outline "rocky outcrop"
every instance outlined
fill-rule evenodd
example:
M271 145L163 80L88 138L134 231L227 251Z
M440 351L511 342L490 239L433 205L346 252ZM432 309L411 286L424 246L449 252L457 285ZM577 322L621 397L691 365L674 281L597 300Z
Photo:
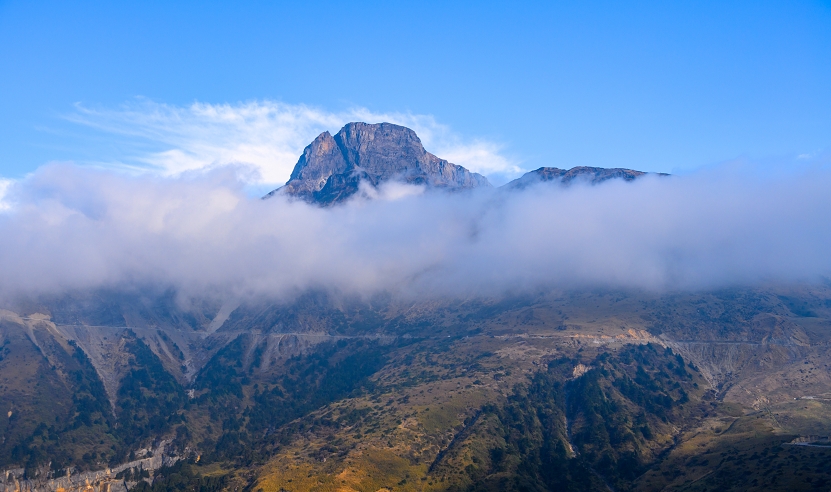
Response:
M604 168L579 166L567 170L554 167L543 167L527 173L521 177L506 184L505 189L520 190L537 183L544 182L554 182L567 186L576 181L583 181L592 184L596 184L613 179L622 179L626 181L632 181L649 173L623 168ZM669 176L663 173L657 174L661 176Z
M162 467L171 466L181 459L179 455L167 453L170 444L170 440L163 440L153 448L140 449L135 453L138 459L115 466L93 471L78 472L72 468L55 471L47 469L28 471L34 476L26 477L26 470L20 468L3 471L0 475L0 492L126 492L138 483L125 480L124 471L130 471L135 475L146 472L146 481L152 484L152 478L156 471Z
M397 181L439 189L458 190L491 186L485 177L442 159L426 151L416 133L409 128L388 123L371 124L357 122L347 124L334 137L328 132L321 133L304 151L285 186L271 192L266 197L278 194L284 194L318 204L329 205L343 201L358 192L361 183L374 187L386 181Z

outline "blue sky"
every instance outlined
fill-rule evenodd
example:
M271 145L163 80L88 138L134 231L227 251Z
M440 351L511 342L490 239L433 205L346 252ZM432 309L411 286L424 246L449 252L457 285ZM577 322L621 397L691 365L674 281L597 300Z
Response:
M269 129L256 142L266 147L271 137L289 139L280 152L291 153L311 134L358 115L421 123L434 152L445 151L471 167L478 155L509 170L585 165L679 172L738 158L790 160L800 155L826 155L831 148L831 2L800 2L490 2L114 2L0 1L0 177L19 178L48 162L155 164L157 156L209 159L216 147L207 146L200 118L221 106L233 112L279 107L266 120L273 122L304 107L317 115L290 139ZM247 126L234 128L242 135L264 126L248 118ZM194 111L197 101L212 111ZM214 127L214 134L233 134ZM228 159L246 160L233 152ZM286 169L273 172L276 181Z

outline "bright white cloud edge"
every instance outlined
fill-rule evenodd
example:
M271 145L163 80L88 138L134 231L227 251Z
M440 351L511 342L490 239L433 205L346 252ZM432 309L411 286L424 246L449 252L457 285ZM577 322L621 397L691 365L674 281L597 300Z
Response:
M14 184L14 180L4 178L0 178L0 212L6 211L11 209L11 204L6 201L6 196L8 192L10 187Z

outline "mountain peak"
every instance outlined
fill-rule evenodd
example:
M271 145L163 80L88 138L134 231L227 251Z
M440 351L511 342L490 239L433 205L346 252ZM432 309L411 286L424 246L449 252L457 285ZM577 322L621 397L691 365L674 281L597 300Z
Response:
M594 185L612 179L622 179L626 181L631 181L651 173L623 168L607 168L579 166L567 170L554 167L543 167L527 173L521 177L505 185L506 189L523 189L535 183L553 181L566 186L575 181L584 181ZM661 176L669 176L663 173L656 173Z
M303 152L285 186L271 192L267 196L282 193L314 203L329 205L342 201L356 193L361 182L376 187L384 181L396 181L452 190L491 187L486 178L427 152L415 132L409 128L389 123L371 124L360 122L346 124L334 137L328 132L321 133Z

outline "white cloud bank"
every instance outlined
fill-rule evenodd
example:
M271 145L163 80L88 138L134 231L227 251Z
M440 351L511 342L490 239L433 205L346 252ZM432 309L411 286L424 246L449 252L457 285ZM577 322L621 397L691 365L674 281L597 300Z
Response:
M217 104L197 103L184 107L162 104L140 99L118 109L93 109L78 105L76 112L67 117L72 121L112 134L117 134L135 143L131 148L151 147L155 150L133 151L134 155L124 155L122 161L134 169L155 172L165 176L176 176L188 171L201 170L232 164L246 165L257 171L258 177L249 179L277 187L285 183L303 150L317 135L327 130L334 134L346 123L354 121L397 123L413 129L420 137L427 150L452 162L484 175L515 176L523 172L517 163L504 156L500 144L484 140L466 140L430 116L404 113L377 113L361 108L340 112L332 112L307 106L264 101L235 104Z
M341 206L323 209L278 197L264 201L246 195L234 169L228 168L170 178L148 175L135 176L68 165L50 165L13 184L7 194L15 206L0 217L0 294L26 294L88 288L151 285L174 288L188 295L289 296L308 288L331 288L346 292L367 294L383 290L434 294L487 294L541 287L629 287L653 289L693 289L772 281L815 281L831 273L831 172L822 168L764 178L723 168L685 177L649 177L630 183L612 181L596 186L576 185L567 189L542 184L518 193L487 189L473 194L413 193L397 185L381 191L375 200L356 199Z
M0 212L10 209L11 205L6 202L6 194L9 188L13 183L13 181L8 179L0 178Z

